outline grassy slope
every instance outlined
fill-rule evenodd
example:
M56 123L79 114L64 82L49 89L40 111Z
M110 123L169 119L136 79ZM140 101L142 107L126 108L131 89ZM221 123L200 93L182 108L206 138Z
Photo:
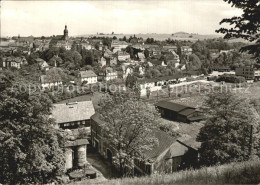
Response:
M104 184L112 185L116 184L121 185L135 184L134 185L146 185L177 184L256 184L260 183L260 160L255 160L253 161L244 162L238 163L233 163L225 165L204 168L197 170L190 170L178 172L172 174L164 175L155 175L148 177L115 179L104 182Z

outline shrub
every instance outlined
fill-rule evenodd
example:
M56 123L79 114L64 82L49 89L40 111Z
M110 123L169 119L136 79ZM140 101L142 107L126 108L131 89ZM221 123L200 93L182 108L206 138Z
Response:
M223 81L229 83L242 83L246 81L244 77L232 75L227 75L226 74L219 76L216 80L216 82L221 82Z

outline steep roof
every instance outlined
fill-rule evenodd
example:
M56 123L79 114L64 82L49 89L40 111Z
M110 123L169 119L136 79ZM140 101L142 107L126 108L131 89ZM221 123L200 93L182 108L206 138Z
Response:
M176 139L172 137L165 132L158 130L154 130L155 137L158 139L158 145L156 146L151 150L147 150L147 151L143 153L145 159L150 159L155 160L161 154L166 150L175 142L176 142Z
M52 119L53 117L56 121L56 123L62 123L78 121L82 120L86 120L90 119L91 116L95 114L95 112L92 101L83 101L81 102L68 103L60 104L55 104L53 105L52 114Z
M179 112L180 115L188 116L189 115L195 112L196 112L195 108L188 108L186 109L185 109Z
M79 74L80 72L80 77L83 78L96 77L97 76L92 70L88 70L86 71L80 71Z

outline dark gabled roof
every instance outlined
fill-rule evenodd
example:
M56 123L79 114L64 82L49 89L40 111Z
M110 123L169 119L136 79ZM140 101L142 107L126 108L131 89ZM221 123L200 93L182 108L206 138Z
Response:
M79 74L80 72L80 77L83 78L96 77L98 76L91 70L86 70L88 71L80 71Z
M182 115L187 116L195 112L196 112L195 108L188 108L186 109L185 109L179 112L178 114Z
M176 142L176 139L172 137L165 132L158 130L154 130L155 138L159 139L158 140L158 145L156 146L151 150L147 150L147 151L143 153L143 157L146 159L150 159L155 160L161 154L166 150L175 142Z
M179 112L188 108L192 109L196 109L194 107L190 107L185 105L180 104L169 101L160 101L154 105L157 107L159 107L170 110L177 112Z
M141 154L144 158L146 160L150 159L154 161L155 160L164 152L168 150L169 150L170 154L170 157L179 156L184 154L187 149L188 148L183 145L179 144L176 139L169 135L165 132L160 130L153 130L154 136L158 141L158 145L154 146L155 147L150 150L145 151ZM97 113L90 117L93 120L100 126L103 122L100 118L98 113ZM174 146L172 149L169 147Z
M94 120L98 125L101 123L105 122L104 121L100 119L100 114L98 113L94 113L96 114L92 115L90 119Z
M205 119L205 116L201 115L200 116L192 117L189 118L189 116L187 119L192 122L204 120L202 119Z

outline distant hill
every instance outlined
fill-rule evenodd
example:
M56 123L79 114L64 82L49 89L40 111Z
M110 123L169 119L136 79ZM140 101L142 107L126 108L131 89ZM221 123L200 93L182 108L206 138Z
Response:
M215 39L219 38L223 38L223 35L213 35L215 34L209 35L205 35L192 33L180 32L175 32L177 33L169 34L150 33L144 34L113 34L115 35L109 34L101 34L103 35L97 34L92 34L78 35L78 37L88 37L92 36L103 37L112 37L116 36L118 38L123 38L125 35L127 39L128 38L131 36L141 37L145 40L148 38L153 38L156 40L162 41L167 39L178 40L183 40L195 42L198 40ZM226 41L231 42L243 42L248 43L248 42L242 39L231 39Z
M175 34L177 35L180 34L190 34L186 32L177 32L172 34L176 35Z
M123 38L125 35L128 39L131 36L141 37L146 40L148 38L155 38L153 39L162 41L167 39L180 40L185 40L194 41L208 39L218 38L221 36L215 35L207 35L191 34L183 32L178 32L173 35L171 34L148 33L146 34L113 34L115 35L107 34L102 35L92 34L81 35L78 37L88 37L92 36L103 37L112 37L116 36L118 38Z

